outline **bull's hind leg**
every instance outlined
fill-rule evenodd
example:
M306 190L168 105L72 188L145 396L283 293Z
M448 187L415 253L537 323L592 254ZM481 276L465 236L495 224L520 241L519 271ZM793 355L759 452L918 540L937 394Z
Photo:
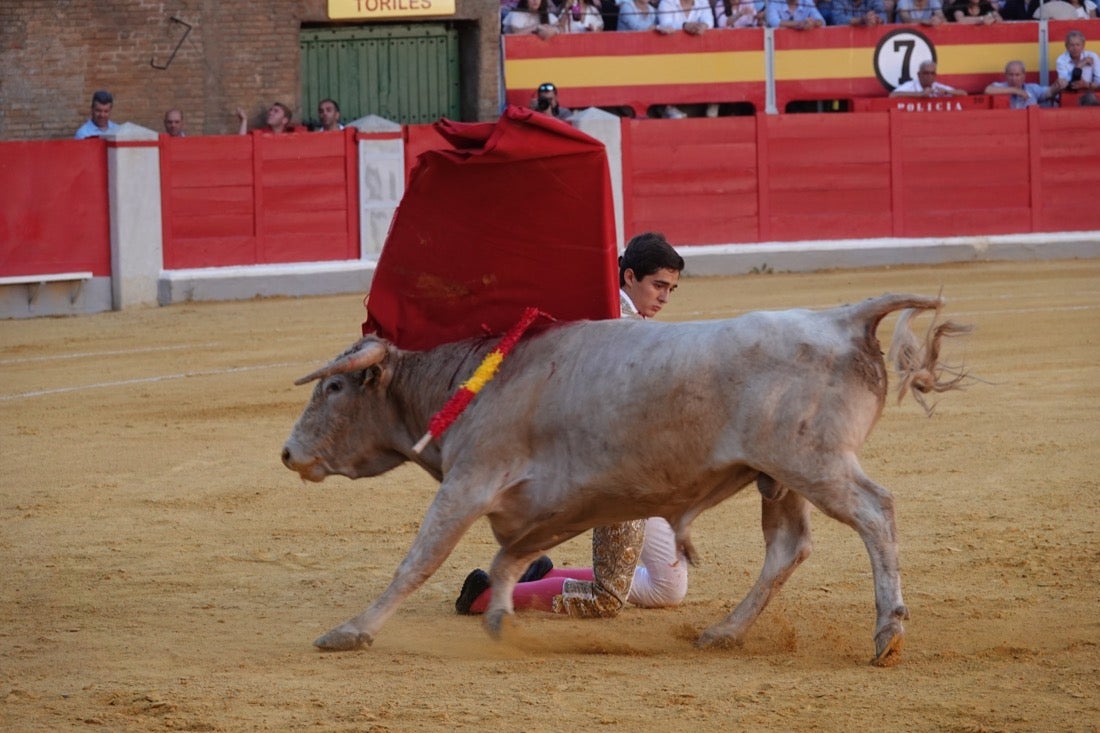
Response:
M899 662L905 633L902 621L910 616L902 599L893 498L889 491L871 480L856 466L850 481L841 491L816 492L811 498L824 513L854 528L859 534L867 549L872 567L876 601L875 656L870 662L877 666L891 666Z
M758 579L747 595L723 621L706 629L697 640L697 646L741 644L748 629L801 562L809 556L812 546L809 516L810 504L801 496L791 491L776 491L774 500L764 499L762 505L762 526L766 548L765 560Z

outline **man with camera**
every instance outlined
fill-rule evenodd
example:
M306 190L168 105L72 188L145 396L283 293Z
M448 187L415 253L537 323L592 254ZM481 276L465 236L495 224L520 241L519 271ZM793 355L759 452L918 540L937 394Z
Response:
M548 82L540 85L537 89L536 96L532 98L531 105L531 109L548 114L560 120L567 120L571 117L572 113L570 109L560 106L558 101L557 90L554 84Z
M1085 50L1085 36L1080 30L1072 30L1067 33L1065 41L1066 51L1056 59L1056 67L1058 76L1068 91L1075 92L1089 92L1100 88L1100 56L1094 52Z

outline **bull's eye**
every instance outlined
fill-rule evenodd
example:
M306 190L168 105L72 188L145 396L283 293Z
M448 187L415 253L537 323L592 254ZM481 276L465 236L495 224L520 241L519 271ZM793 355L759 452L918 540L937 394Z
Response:
M339 393L342 389L342 383L339 379L334 379L329 381L325 386L325 390L327 394L334 394Z

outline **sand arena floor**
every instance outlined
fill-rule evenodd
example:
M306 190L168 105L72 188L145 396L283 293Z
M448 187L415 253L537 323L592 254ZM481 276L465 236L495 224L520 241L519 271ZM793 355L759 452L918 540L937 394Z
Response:
M0 729L7 731L588 731L1096 731L1100 722L1100 261L1010 263L684 280L664 318L682 320L732 316L752 308L825 307L889 291L946 294L948 316L977 328L949 351L984 381L942 397L931 419L912 401L889 406L863 452L863 467L896 495L904 590L912 613L903 662L893 669L871 668L873 600L868 558L855 532L815 513L815 551L763 615L740 650L695 650L696 633L726 613L754 581L762 558L758 493L747 490L697 520L693 536L702 556L683 607L667 610L629 609L613 620L583 622L540 614L524 614L512 639L492 643L475 618L455 616L452 603L465 574L495 552L486 522L478 522L439 571L400 608L368 651L319 654L312 639L366 607L385 587L436 488L419 469L402 468L377 479L304 485L279 463L279 450L310 391L291 382L353 342L363 315L360 296L183 305L80 317L0 322ZM558 564L588 564L586 535L553 551ZM878 332L886 347L894 316Z

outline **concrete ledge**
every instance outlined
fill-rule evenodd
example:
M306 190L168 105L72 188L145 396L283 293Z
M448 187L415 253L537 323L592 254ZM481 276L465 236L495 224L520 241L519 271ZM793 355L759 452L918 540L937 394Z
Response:
M903 265L922 265L980 261L1014 261L1100 258L1100 231L1052 233L949 238L844 240L678 247L685 260L685 276L722 276L764 271L785 272L809 272L822 270Z
M883 239L688 246L679 248L686 262L685 276L728 276L762 271L803 272L836 269L992 261L1025 261L1100 258L1100 231L925 239ZM195 301L223 301L282 296L291 297L369 292L376 265L374 259L162 271L158 281L158 302L162 305ZM112 309L111 278L91 278L74 299L70 282L36 284L18 283L0 286L0 319L55 315L77 315L104 311ZM42 289L32 303L28 303L28 286Z
M7 282L0 283L0 319L10 319L46 316L59 316L82 315L112 310L112 282L110 277L92 277L76 281L82 284L76 289L72 279L49 279L56 276L33 276L29 278L6 278Z
M375 261L356 261L319 262L163 271L158 284L158 302L162 305L194 301L242 300L260 297L325 295L360 292L367 293L375 270Z

